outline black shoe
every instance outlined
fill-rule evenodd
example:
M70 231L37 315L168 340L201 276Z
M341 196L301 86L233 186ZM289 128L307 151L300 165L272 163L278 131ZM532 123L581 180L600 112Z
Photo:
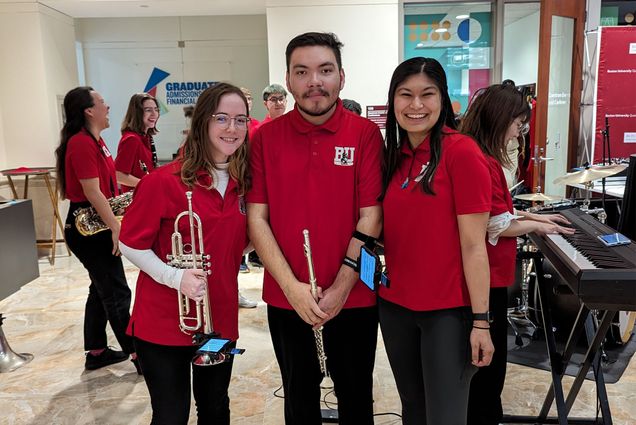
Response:
M138 358L134 358L136 359L131 359L131 361L135 367L138 375L143 375L143 371L142 371L140 363Z
M249 253L248 259L252 266L258 267L262 269L263 265L260 259L260 258L256 252L257 251L253 251Z
M85 368L88 370L93 370L97 369L113 364L121 362L127 359L129 355L121 351L116 351L109 348L111 347L107 347L101 354L97 355L93 355L89 353L86 354Z

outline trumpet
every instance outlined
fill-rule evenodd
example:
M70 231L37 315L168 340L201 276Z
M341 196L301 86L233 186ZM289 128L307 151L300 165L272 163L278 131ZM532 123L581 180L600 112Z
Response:
M188 202L188 210L180 213L175 219L172 237L172 254L167 255L168 265L182 269L202 269L207 275L211 274L210 265L210 256L204 253L202 225L199 216L192 210L192 192L188 190L185 194ZM191 317L190 300L178 290L179 324L181 331L189 335L203 327L204 336L197 333L193 335L193 342L198 342L203 337L213 334L213 326L210 312L209 299L207 293L207 281L206 284L206 293L202 301L196 302L195 315ZM190 243L184 245L182 237L178 227L180 219L187 217L190 231Z
M304 252L307 259L309 274L309 282L311 289L311 293L315 301L318 302L317 285L314 269L313 260L308 229L303 229L304 243ZM329 375L326 362L327 358L325 351L323 339L323 332L322 334L323 326L314 330L314 336L318 359L322 375L328 377Z

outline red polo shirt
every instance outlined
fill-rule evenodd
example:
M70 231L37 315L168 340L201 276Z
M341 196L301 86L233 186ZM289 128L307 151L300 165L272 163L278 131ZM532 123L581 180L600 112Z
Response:
M308 268L303 249L303 229L308 229L310 233L315 272L318 284L324 289L330 287L340 268L353 232L359 219L359 209L380 204L377 199L381 192L381 166L383 142L378 127L365 118L345 113L340 99L334 113L324 125L316 126L306 121L296 108L284 115L259 128L251 144L252 188L247 197L249 203L267 204L269 208L269 223L275 238L297 279L308 283ZM281 308L292 309L278 284L266 270L264 278L263 298L268 304ZM375 295L360 282L356 282L345 304L345 308L375 305Z
M106 198L110 198L119 194L116 182L115 166L111 155L102 138L96 141L86 129L82 130L71 137L68 142L65 157L66 198L73 202L86 202L87 200L79 180L99 178L99 188Z
M252 117L251 117L249 122L248 129L248 140L252 140L256 131L262 123L256 119Z
M430 158L430 143L428 138L413 151L408 143L403 144L401 150L401 162L390 183L383 203L384 216L385 256L391 284L390 288L380 287L379 295L384 299L412 310L423 311L444 309L470 305L470 299L464 275L457 219L458 215L489 212L491 201L491 181L488 165L480 149L473 140L446 127L442 139L441 156L431 184L436 195L425 194L416 182Z
M124 131L120 140L115 161L116 170L125 174L129 174L140 179L147 174L141 167L140 161L144 163L147 169L147 172L151 172L154 168L152 156L150 136L130 131ZM121 187L123 193L128 192L134 188L122 184Z
M489 258L490 270L491 287L505 287L513 284L515 277L516 249L516 237L499 237L497 245L493 246L488 241L486 244ZM494 158L490 156L486 156L490 171L492 182L492 203L490 215L492 217L508 212L513 213L513 205L512 200L502 168L498 161Z
M208 291L213 327L222 337L234 340L238 339L238 287L237 276L243 250L247 244L245 206L244 202L238 195L236 182L230 178L224 199L215 189L205 189L211 182L209 175L202 173L198 182L202 184L189 188L182 183L179 174L181 165L176 161L158 169L141 180L136 189L133 202L126 211L122 224L120 239L127 246L137 249L152 249L163 262L171 251L171 236L174 230L175 216L188 209L185 192L191 189L193 210L201 218L205 253L210 255L211 273L208 278ZM177 293L175 289L156 282L141 270L137 282L135 301L127 333L149 342L163 345L182 346L191 345L191 337L181 332L179 328ZM189 223L186 216L179 221L179 229L185 245L190 243ZM190 300L191 314L195 311L194 302Z

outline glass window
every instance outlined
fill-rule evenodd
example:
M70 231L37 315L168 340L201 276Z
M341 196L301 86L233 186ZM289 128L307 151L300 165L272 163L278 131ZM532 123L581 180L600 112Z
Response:
M471 96L478 89L490 85L492 67L493 41L492 9L491 2L486 3L452 3L418 4L410 3L404 5L404 59L420 56L433 58L439 61L446 71L450 98L456 113L464 113Z

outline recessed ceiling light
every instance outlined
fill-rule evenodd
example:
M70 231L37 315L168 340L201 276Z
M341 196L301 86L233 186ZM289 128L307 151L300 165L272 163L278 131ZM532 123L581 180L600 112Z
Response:
M456 19L465 19L469 18L469 15L465 14L460 15L456 16Z

